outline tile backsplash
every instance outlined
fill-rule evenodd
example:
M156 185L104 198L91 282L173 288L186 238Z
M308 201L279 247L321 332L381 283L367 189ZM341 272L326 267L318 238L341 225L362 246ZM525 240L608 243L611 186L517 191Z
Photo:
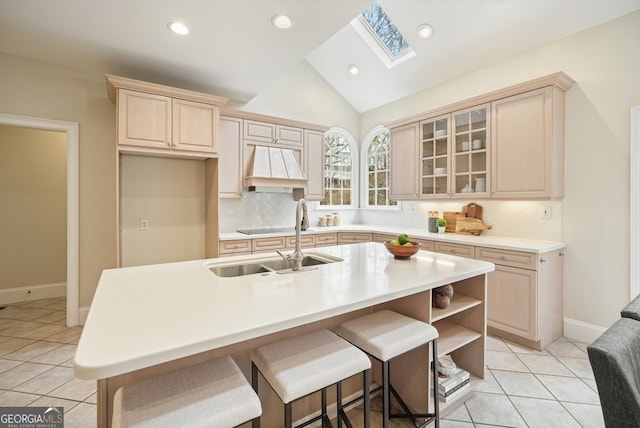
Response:
M520 201L476 200L483 208L483 220L485 224L492 225L492 229L484 231L482 235L489 235L561 241L562 201ZM240 200L222 200L220 206L220 224L221 232L232 232L242 229L281 227L293 227L295 223L295 214L296 202L290 193L263 193L245 192ZM404 202L401 210L374 210L370 209L358 210L354 209L340 210L342 224L357 224L390 225L412 228L427 228L427 212L431 210L442 211L460 211L462 206L472 201L457 200L444 202ZM317 227L318 217L332 212L317 208L317 202L308 202L308 208L310 227ZM542 207L550 207L552 214L551 219L541 219Z
M296 201L294 201L292 195L288 193L267 193L245 192L240 200L222 200L220 206L220 226L221 232L233 232L239 229L247 229L281 227L295 226L295 217Z

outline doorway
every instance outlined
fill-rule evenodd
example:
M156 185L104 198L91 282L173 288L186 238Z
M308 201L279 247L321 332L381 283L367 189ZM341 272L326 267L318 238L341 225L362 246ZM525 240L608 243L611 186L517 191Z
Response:
M66 324L70 327L78 324L78 292L79 260L79 175L78 124L74 122L61 121L41 118L4 114L0 114L0 124L5 125L53 131L60 131L66 133L67 193L66 210L67 214L66 273L67 293L66 300Z

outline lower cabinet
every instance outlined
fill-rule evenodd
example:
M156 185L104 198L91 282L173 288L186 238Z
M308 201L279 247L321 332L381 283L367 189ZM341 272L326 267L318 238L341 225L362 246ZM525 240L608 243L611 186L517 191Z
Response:
M496 265L495 271L488 275L487 322L490 333L539 350L543 349L563 335L563 304L562 273L563 267L562 252L559 250L540 254L476 247L476 258L492 262Z
M314 248L316 245L315 234L308 234L306 235L301 235L301 248ZM286 249L295 249L296 236L286 236Z
M372 233L354 232L338 232L337 237L338 241L338 245L343 244L370 242L372 241Z
M320 233L315 235L316 243L316 247L327 246L337 245L338 242L337 237L337 233L333 232L334 233Z
M219 246L219 256L244 255L251 254L251 246L252 244L251 239L241 239L243 240L220 241Z
M490 333L538 350L543 349L563 335L563 252L559 250L539 254L444 242L416 238L412 240L422 243L423 250L488 261L495 264L495 271L487 275L486 301L487 327ZM470 334L466 330L458 331L460 326L474 330L473 326L483 318L485 301L480 284L469 286L455 283L454 303L446 310L432 309L432 322L438 322L438 330L456 338L453 342L443 341L442 349L458 349L458 341L464 342L468 337L472 342L483 334L479 330ZM397 238L395 234L355 232L328 232L301 235L301 248L309 248L370 241L381 243ZM249 239L220 242L220 256L246 254L295 248L295 236ZM455 315L463 311L465 315Z
M475 258L475 253L474 246L459 244L443 242L435 242L435 252L437 252L457 256L471 258Z

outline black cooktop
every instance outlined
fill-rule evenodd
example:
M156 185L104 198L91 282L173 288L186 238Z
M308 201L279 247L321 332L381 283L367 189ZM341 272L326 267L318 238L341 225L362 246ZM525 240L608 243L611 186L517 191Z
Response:
M262 234L276 233L295 232L295 227L281 227L279 228L269 228L255 229L237 230L237 232L242 233L247 235Z

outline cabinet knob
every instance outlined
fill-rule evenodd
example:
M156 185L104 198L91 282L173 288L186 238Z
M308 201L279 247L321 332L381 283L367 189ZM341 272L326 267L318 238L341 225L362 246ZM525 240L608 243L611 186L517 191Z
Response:
M540 263L542 263L546 262L546 260L542 258L540 259Z

